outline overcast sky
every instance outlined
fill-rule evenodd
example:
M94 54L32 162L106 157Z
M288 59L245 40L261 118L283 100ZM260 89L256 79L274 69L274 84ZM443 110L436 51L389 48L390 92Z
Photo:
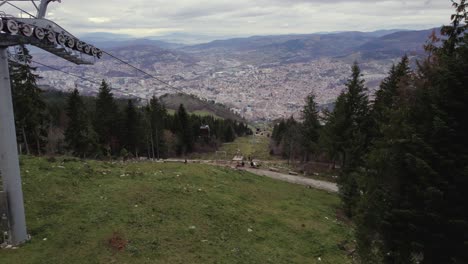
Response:
M448 23L452 9L450 0L389 0L385 1L371 0L328 0L165 0L63 0L61 4L54 2L49 5L47 18L53 20L72 33L78 35L89 32L104 32L130 34L139 37L161 35L178 32L218 36L238 36L319 32L330 31L348 31L352 30L367 31L382 29L426 29ZM3 5L0 9L14 15L19 13ZM34 13L32 5L24 3L21 6Z

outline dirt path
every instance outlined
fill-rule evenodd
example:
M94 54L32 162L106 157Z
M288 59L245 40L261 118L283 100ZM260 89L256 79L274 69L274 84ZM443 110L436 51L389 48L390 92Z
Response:
M239 168L241 169L260 176L264 176L278 180L285 181L290 183L303 185L312 187L313 188L319 189L331 192L336 193L338 192L338 188L337 184L330 182L318 180L313 179L300 176L295 176L267 170L248 168ZM225 164L219 164L214 161L204 160L187 160L188 163L199 163L217 166L230 167ZM164 161L167 162L184 163L186 160L178 159L170 159Z
M296 176L265 170L258 169L244 168L243 170L250 172L257 175L264 176L275 179L292 183L304 185L319 189L324 190L331 192L336 193L338 192L338 188L337 184L330 182L316 180L300 176Z

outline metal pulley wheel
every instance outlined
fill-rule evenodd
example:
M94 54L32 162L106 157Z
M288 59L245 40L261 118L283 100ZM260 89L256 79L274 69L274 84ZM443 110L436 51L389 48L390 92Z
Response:
M90 54L91 50L91 47L89 45L85 45L84 47L84 51L86 54Z
M50 43L55 44L56 44L56 36L55 32L51 31L48 31L47 34L47 39Z
M21 34L27 37L31 37L33 34L33 29L31 25L23 23L20 23L19 26Z
M93 56L97 56L99 50L95 47L92 47L91 52Z
M45 31L44 29L39 27L35 27L34 30L34 35L37 39L42 40L45 38L46 34L45 35Z
M56 40L57 38L57 43L62 46L64 46L65 45L67 40L65 36L66 35L64 35L60 33L58 35L57 33Z
M100 59L102 58L103 54L103 53L100 49L97 54L97 58Z
M74 38L68 38L66 41L66 46L70 48L74 48L76 42Z
M76 45L76 49L81 52L83 51L85 44L84 42L80 41L78 41Z
M19 27L17 22L13 20L8 19L4 25L3 30L11 34L17 34L19 30Z

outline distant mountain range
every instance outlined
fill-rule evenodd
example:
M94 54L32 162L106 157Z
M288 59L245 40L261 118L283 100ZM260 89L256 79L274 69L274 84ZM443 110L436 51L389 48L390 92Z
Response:
M235 56L246 55L246 60L258 63L278 62L285 63L310 61L311 60L323 57L339 57L348 56L353 54L360 53L359 59L377 58L381 59L399 57L406 53L418 55L423 53L423 45L426 41L434 29L414 31L401 31L391 30L371 32L348 32L324 34L294 35L270 36L257 36L246 38L240 38L225 40L219 40L203 44L182 47L181 50L190 53L195 52L208 53L216 53L235 54Z
M422 30L405 30L393 29L389 30L381 30L370 32L324 32L309 34L276 35L266 36L255 36L240 38L226 38L199 43L216 37L182 33L174 33L169 35L140 38L135 38L130 35L101 32L88 33L80 36L81 40L92 44L102 49L116 50L120 49L124 50L138 48L147 49L151 47L168 50L168 52L176 50L180 52L191 53L231 53L235 56L245 53L250 61L260 58L273 57L269 60L277 61L280 57L283 62L302 61L322 57L337 57L344 56L359 52L364 54L364 58L368 57L380 57L374 53L385 56L400 56L402 52L421 53L423 45L434 29ZM188 39L197 44L187 44ZM283 54L278 56L277 52Z
M166 37L177 36L186 36L180 33L164 37L133 38L129 35L105 33L92 33L84 35L81 38L103 49L122 50L141 49L146 50L150 47L166 50L173 55L174 51L181 53L202 55L207 53L211 55L218 54L224 57L239 59L252 64L291 63L304 62L325 57L344 57L352 55L354 59L360 60L373 59L386 59L400 56L405 53L416 55L424 54L423 45L434 29L416 31L404 30L382 30L371 32L350 32L320 33L300 35L289 35L255 36L243 38L236 38L220 40L216 40L206 43L191 45L165 41ZM156 55L162 55L159 49Z
M142 40L151 41L157 41L154 43L162 43L165 47L167 44L166 43L179 46L188 45L193 45L202 43L206 43L214 40L229 39L233 38L233 36L216 36L204 35L185 33L173 33L165 35L159 36L149 36L138 38L125 34L116 34L105 32L94 32L92 33L87 33L79 36L79 38L85 41L95 43L105 43L118 42L123 43L129 41L138 41Z
M181 92L193 94L205 99L225 104L238 114L254 120L270 119L299 113L306 95L311 92L315 93L320 104L330 104L341 91L349 75L350 64L358 60L371 93L375 90L393 63L406 54L414 61L424 56L424 45L434 29L427 30L384 30L372 32L343 32L290 35L257 36L216 40L204 43L192 45L176 41L185 37L194 40L198 37L180 33L164 37L153 37L137 39L130 36L106 33L94 33L81 36L85 40L121 58L169 83L170 87L138 72L106 56L93 66L74 66L60 59L44 54L37 55L43 63L62 67L66 70L94 80L106 79L111 83L117 95L147 98L153 95ZM66 90L76 86L85 91L98 89L93 84L58 74L40 66L44 84Z

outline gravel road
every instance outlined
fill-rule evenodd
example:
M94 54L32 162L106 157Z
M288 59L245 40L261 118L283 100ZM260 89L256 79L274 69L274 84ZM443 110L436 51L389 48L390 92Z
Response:
M243 168L243 170L250 172L257 175L264 176L271 178L288 182L296 184L299 184L331 192L336 193L338 192L338 188L337 184L330 182L316 180L300 176L296 176L275 172L266 170L247 168Z
M264 176L278 180L285 181L290 183L303 185L312 187L313 188L319 189L335 193L339 192L338 191L338 187L336 183L329 182L325 181L317 180L300 176L295 176L267 170L249 168L245 167L239 169L247 171L260 176ZM227 166L225 165L219 164L214 161L206 160L187 160L188 163L201 163L210 165L221 166ZM186 160L178 159L171 159L163 161L165 162L184 163Z

